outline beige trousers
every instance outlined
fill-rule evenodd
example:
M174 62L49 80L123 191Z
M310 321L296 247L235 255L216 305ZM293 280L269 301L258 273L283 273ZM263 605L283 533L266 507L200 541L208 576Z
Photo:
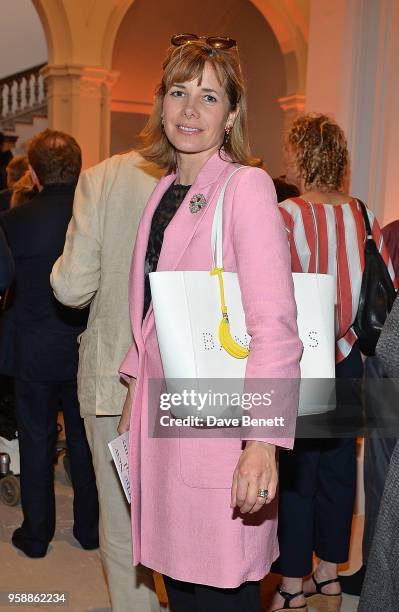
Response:
M91 449L98 491L100 512L99 531L101 556L107 580L111 603L113 612L160 612L161 609L154 585L153 572L143 566L133 567L132 560L131 528L130 521L130 510L114 467L107 443L118 436L117 429L119 416L110 416L100 417L90 416L84 418L84 422L89 445Z

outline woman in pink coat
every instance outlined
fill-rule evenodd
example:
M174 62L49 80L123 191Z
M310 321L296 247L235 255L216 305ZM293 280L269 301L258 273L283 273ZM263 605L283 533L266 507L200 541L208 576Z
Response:
M248 333L252 337L245 378L298 378L301 344L297 334L296 315L287 236L278 210L272 181L251 156L248 143L245 94L235 41L220 37L199 38L194 35L174 36L165 62L162 81L156 93L154 110L142 135L144 157L169 171L155 189L142 216L133 257L130 284L130 303L134 342L121 367L121 373L131 380L120 425L120 432L130 429L130 472L132 496L133 563L141 563L163 574L172 612L227 610L231 611L260 612L259 580L267 574L271 564L278 555L276 492L276 446L292 447L293 439L252 439L244 443L238 438L149 437L148 421L160 405L149 405L148 380L164 378L151 302L148 273L154 270L211 270L210 231L218 193L238 164L248 166L234 175L227 188L224 201L224 268L238 273ZM294 401L290 412L295 416L297 407Z

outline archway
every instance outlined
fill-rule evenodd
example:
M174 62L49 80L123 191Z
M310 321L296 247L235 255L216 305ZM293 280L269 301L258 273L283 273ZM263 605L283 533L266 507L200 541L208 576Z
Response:
M194 8L195 20L189 20L191 0L183 4L181 0L165 3L146 0L147 7L151 7L151 26L146 32L158 32L160 25L168 28L168 33L181 30L216 31L223 33L224 29L240 40L242 60L249 82L258 81L257 97L249 91L254 149L264 156L272 173L280 170L277 152L280 144L276 138L278 127L292 113L303 107L306 66L309 0L218 0L204 0ZM76 3L65 0L32 0L44 28L49 52L49 65L46 75L49 91L49 125L71 132L81 143L84 151L85 166L109 155L110 89L118 76L110 70L117 65L118 46L127 18L140 13L144 0L96 0L95 11L91 2ZM130 99L130 110L137 115L148 113L150 101L148 96L144 99ZM155 48L158 44L157 67L167 44L166 37L159 48L159 40L151 40L150 54L146 53L146 60L155 56ZM119 94L117 85L113 99L113 112L122 112L121 105L126 103ZM270 129L258 130L259 122L268 115ZM143 56L143 48L147 50L149 41L143 41L143 46L135 50L135 56ZM268 84L268 99L264 97L259 89ZM248 18L252 26L244 32L243 25ZM132 102L139 102L137 108L133 109Z
M279 43L281 51L284 57L287 81L287 87L286 96L298 95L304 95L305 91L307 52L309 29L310 0L252 0L251 1L263 15L272 29L275 36Z
M135 0L128 9L122 21L115 39L112 68L120 73L112 91L111 114L111 151L116 152L132 146L135 135L144 124L151 109L154 89L160 77L160 68L165 51L174 32L191 31L229 35L239 40L240 55L248 87L248 94L251 142L254 153L261 156L270 172L277 175L281 170L281 137L284 121L284 115L278 100L287 95L287 78L284 58L279 44L271 28L254 4L246 0L219 0L217 4L212 0L203 0L200 5L194 0L176 0L172 3L161 4L155 0Z

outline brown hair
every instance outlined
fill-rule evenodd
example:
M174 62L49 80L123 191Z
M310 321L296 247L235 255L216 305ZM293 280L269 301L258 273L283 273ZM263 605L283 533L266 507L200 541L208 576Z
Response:
M7 183L10 189L28 170L28 160L27 156L23 155L19 155L14 157L8 164L6 169L7 175Z
M257 166L261 165L261 160L252 157L249 144L247 121L246 95L244 83L237 50L223 49L214 49L200 40L177 47L170 47L163 65L163 75L161 83L156 90L153 111L146 125L138 137L141 144L139 151L144 158L171 172L176 170L176 151L167 138L162 128L162 112L164 97L174 83L182 83L197 78L200 85L206 62L213 68L220 85L224 87L230 103L230 110L234 111L238 107L239 111L231 130L229 139L223 143L223 152L234 161L244 165Z
M37 188L33 182L32 177L30 171L28 171L14 184L13 192L11 197L10 208L14 208L19 206L27 202L33 198L38 192Z
M71 136L63 132L47 129L33 138L29 144L28 149L28 156L29 162L36 174L39 181L42 185L58 183L77 183L81 168L81 150L75 139Z
M324 191L338 190L342 189L349 165L349 156L346 139L343 131L335 121L326 115L313 113L300 116L294 121L287 135L285 146L286 150L292 150L294 154L294 161L297 176L303 179L305 188L309 189L314 188Z

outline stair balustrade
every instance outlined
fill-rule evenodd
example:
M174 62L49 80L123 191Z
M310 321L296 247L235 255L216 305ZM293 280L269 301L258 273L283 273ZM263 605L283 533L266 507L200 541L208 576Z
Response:
M46 64L44 63L20 72L8 76L0 80L0 126L4 129L13 129L15 120L22 120L26 116L27 120L31 120L32 115L38 111L42 114L47 111L47 94L45 81L40 71Z

